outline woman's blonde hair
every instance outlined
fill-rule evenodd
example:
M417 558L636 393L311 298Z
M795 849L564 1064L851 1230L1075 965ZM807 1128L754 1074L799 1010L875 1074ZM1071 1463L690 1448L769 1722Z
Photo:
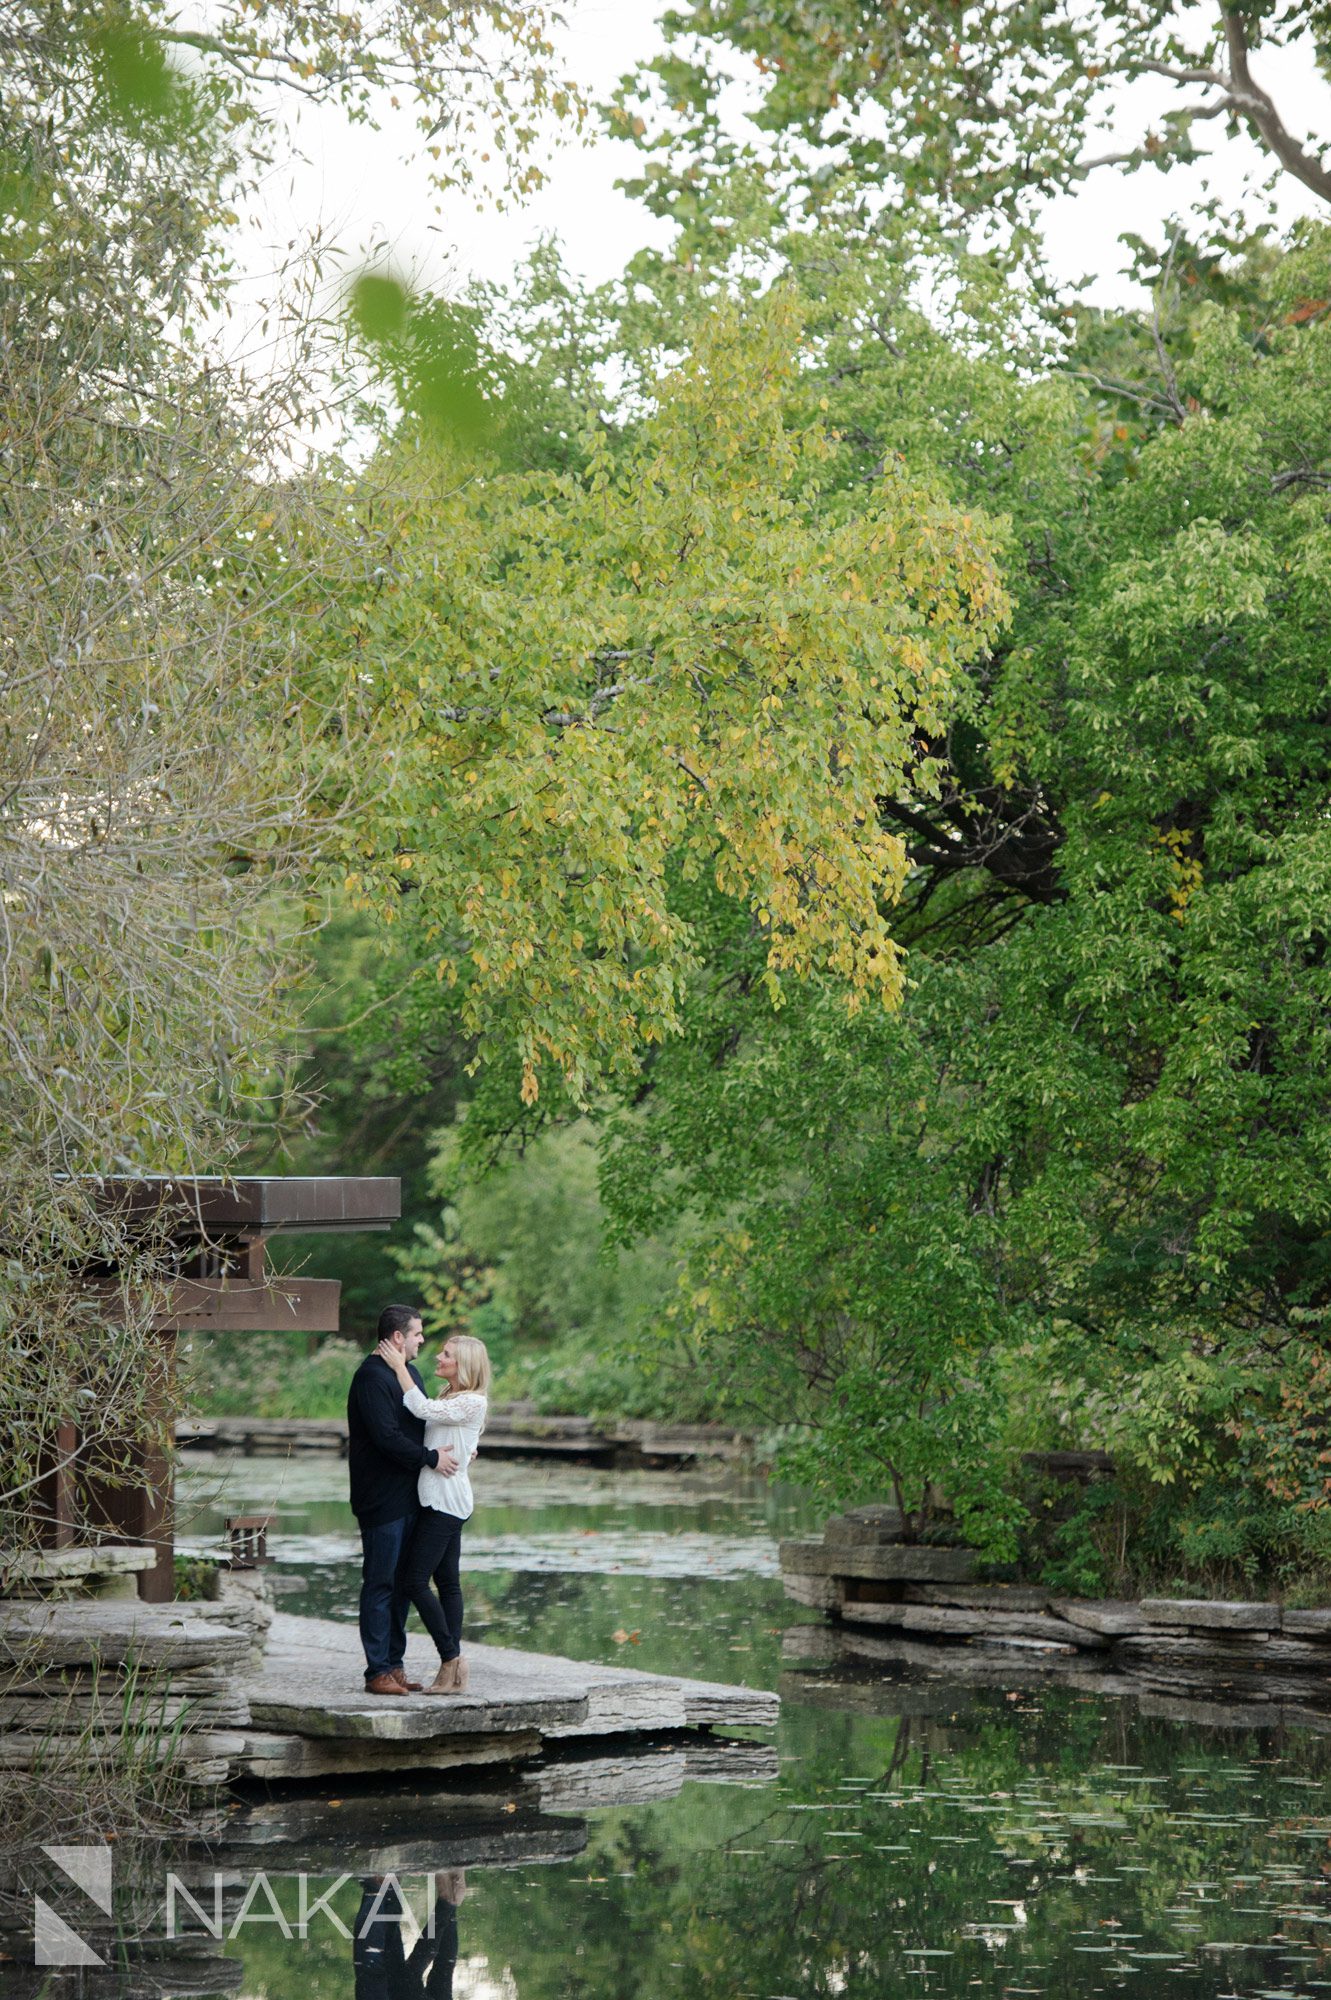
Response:
M488 1397L491 1380L491 1366L487 1349L483 1341L473 1335L452 1335L449 1344L453 1346L458 1364L455 1386L458 1391L478 1392Z

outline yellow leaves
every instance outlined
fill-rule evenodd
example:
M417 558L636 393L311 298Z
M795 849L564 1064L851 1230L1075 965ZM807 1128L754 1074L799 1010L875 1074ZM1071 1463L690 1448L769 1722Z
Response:
M1171 853L1174 879L1170 888L1171 914L1179 924L1187 922L1187 910L1192 897L1202 887L1203 871L1201 862L1187 852L1192 840L1191 830L1172 828L1158 834L1158 842Z
M824 514L801 469L802 437L786 426L782 411L797 371L798 314L772 301L743 318L727 307L699 332L683 364L661 386L656 411L617 453L600 438L584 475L488 475L463 487L419 464L420 501L393 540L413 553L397 596L376 588L369 632L354 657L391 660L381 714L394 778L391 828L379 828L367 872L404 915L451 942L436 976L459 985L462 1022L486 1059L519 1056L521 1101L533 1104L552 1069L576 1097L594 1087L597 1067L622 1067L678 1031L680 998L700 945L676 899L677 880L708 880L750 912L765 946L764 988L779 1006L785 980L826 974L841 982L848 1009L897 1003L903 969L883 919L905 881L905 851L878 828L876 801L908 786L912 738L944 716L951 668L994 629L1003 609L978 529L893 477L867 520ZM392 839L415 850L422 895L405 899L382 880Z

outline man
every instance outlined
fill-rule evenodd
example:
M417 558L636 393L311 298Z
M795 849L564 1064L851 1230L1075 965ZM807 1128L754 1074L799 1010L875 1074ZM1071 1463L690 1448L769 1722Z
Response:
M402 1925L406 1912L396 1877L379 1875L362 1878L362 1897L353 1932L354 2000L451 2000L458 1952L457 1909L467 1892L466 1871L454 1868L434 1874L435 1904L432 1922L420 1932L409 1955L404 1952Z
M398 1696L419 1691L421 1684L406 1680L405 1659L407 1596L401 1585L404 1562L418 1512L417 1479L422 1467L434 1467L449 1476L458 1469L453 1454L424 1447L424 1423L406 1411L394 1371L375 1353L363 1360L352 1380L348 1400L350 1499L361 1531L363 1562L359 1612L360 1633L365 1655L365 1690L377 1696ZM422 1319L414 1307L390 1305L379 1316L376 1338L402 1350L411 1376L421 1390L425 1385L413 1364L423 1342Z

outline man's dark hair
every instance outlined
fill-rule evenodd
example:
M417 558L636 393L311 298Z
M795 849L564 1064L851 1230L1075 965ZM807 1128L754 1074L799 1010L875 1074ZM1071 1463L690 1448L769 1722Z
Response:
M389 1339L396 1333L406 1334L414 1322L422 1318L419 1309L413 1305L391 1304L382 1309L377 1326L377 1337L380 1341Z

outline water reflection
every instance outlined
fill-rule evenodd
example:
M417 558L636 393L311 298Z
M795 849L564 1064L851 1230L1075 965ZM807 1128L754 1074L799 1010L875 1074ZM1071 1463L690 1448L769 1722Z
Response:
M409 1951L405 1948L403 1932L411 1917L394 1876L374 1876L363 1878L361 1903L356 1915L353 1938L354 2000L453 2000L454 1977L458 1956L457 1911L467 1892L465 1870L446 1870L433 1876L433 1906Z
M229 1816L223 1838L189 1865L226 1874L228 1930L255 1870L267 1869L289 1926L249 1921L211 1947L254 2000L362 2000L366 1978L349 1941L371 1884L395 1873L414 1921L395 1926L404 1979L445 1877L466 1870L460 1944L416 1959L422 1989L464 2000L779 2000L867 2000L923 1993L949 2000L1132 1994L1140 2000L1272 2000L1331 1993L1331 1743L1275 1707L1192 1718L1155 1697L1155 1712L1107 1685L1054 1685L1013 1664L990 1686L839 1660L818 1638L782 1646L798 1616L755 1554L735 1572L536 1568L531 1549L597 1527L609 1538L685 1536L730 1547L802 1531L809 1515L799 1496L679 1478L508 1467L483 1529L505 1543L504 1564L477 1574L469 1596L490 1642L781 1688L784 1706L774 1765L758 1743L733 1764L734 1783L694 1782L676 1744L620 1746L524 1774L497 1767L450 1788L433 1782L370 1793L349 1780L335 1799L257 1797ZM329 1615L354 1614L354 1574L318 1556L319 1537L347 1533L342 1465L297 1465L302 1497L282 1497L284 1604ZM272 1504L262 1482L283 1471L255 1459L236 1469L247 1503ZM308 1903L327 1893L344 1929L322 1920L297 1933L302 1874ZM724 1756L711 1752L706 1777L726 1776Z
M1130 1701L964 1689L949 1710L937 1690L900 1685L894 1714L793 1707L782 1732L780 1780L761 1792L688 1785L674 1800L527 1816L496 1785L485 1824L458 1825L447 1858L467 1870L468 1895L453 1990L458 2000L536 2000L775 1996L812 2000L838 1995L1068 1996L1129 1991L1156 2000L1186 1991L1209 2000L1331 1991L1331 1833L1324 1743L1265 1729L1226 1739L1142 1718ZM367 1900L357 1878L396 1870L417 1923L425 1924L427 1857L444 1855L449 1810L464 1818L477 1804L399 1798L342 1804L349 1817L340 1848L336 1811L301 1828L256 1822L225 1854L239 1880L243 1853L316 1869L309 1896L347 1882L340 1908L349 1928ZM299 1986L321 2000L363 2000L345 1940L317 1925L303 1942L285 1943L269 1927L244 1929L225 1949L243 1957L245 1992L273 1996ZM415 1943L399 1934L408 1971Z

